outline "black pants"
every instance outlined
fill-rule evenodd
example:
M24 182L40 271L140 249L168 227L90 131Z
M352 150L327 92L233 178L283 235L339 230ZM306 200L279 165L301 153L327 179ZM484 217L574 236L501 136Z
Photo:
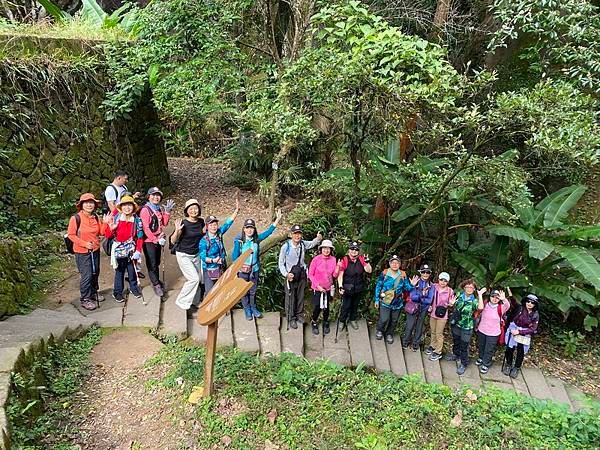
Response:
M143 247L144 254L146 261L146 265L149 273L149 277L152 285L156 285L160 283L159 274L159 268L161 260L161 253L162 247L156 243L144 242Z
M517 343L515 347L511 348L507 346L505 352L506 362L509 366L513 366L513 359L515 348L517 353L515 362L514 363L514 367L521 368L523 363L524 355L524 348L523 344Z
M482 365L490 367L492 363L492 359L496 350L498 340L498 336L488 336L481 332L477 330L478 356L482 361Z
M345 323L348 319L352 321L357 319L359 300L360 300L361 292L349 293L345 292L342 297L341 313L339 318L340 322Z
M96 299L96 295L99 289L98 281L100 268L100 252L98 249L97 251L85 253L76 253L75 258L77 267L80 274L80 300L91 299Z
M314 290L312 300L313 309L312 316L312 320L315 324L318 320L321 311L323 311L323 321L328 323L329 319L329 311L330 313L329 304L332 299L329 291L324 293L319 292ZM320 304L321 294L325 294L327 301L327 308L320 309Z
M377 331L381 332L385 335L393 335L396 325L398 321L401 310L399 309L396 310L388 308L380 304L379 309L379 319L377 325Z
M306 278L302 277L300 280L293 282L284 281L285 297L285 305L287 317L292 320L302 321L304 309L304 296L306 284Z
M412 342L413 347L418 347L421 343L423 331L424 321L427 314L427 310L426 309L414 314L407 314L406 320L405 331L402 340L403 346L407 346ZM414 330L414 338L412 336Z
M469 344L474 330L466 330L456 326L451 326L451 330L453 339L453 354L457 356L460 360L463 365L467 366L469 362Z

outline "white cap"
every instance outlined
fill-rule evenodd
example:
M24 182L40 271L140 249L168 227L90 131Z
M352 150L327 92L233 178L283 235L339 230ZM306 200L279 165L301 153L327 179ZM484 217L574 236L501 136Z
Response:
M320 250L323 247L328 247L333 250L334 248L333 244L331 240L325 239L325 241L324 239L319 247Z
M446 272L442 272L438 275L438 279L448 281L450 281L450 275Z

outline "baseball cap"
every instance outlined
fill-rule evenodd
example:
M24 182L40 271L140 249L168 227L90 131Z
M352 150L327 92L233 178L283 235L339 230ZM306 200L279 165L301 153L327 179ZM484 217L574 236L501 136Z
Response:
M448 281L446 282L450 281L450 276L447 272L443 272L438 275L438 279Z
M349 249L356 250L360 250L360 246L358 242L356 241L350 242Z
M389 258L389 262L393 262L391 261L396 260L400 262L400 260L399 256L395 255L393 255Z
M164 196L162 191L157 187L152 187L147 191L147 195L149 196L155 194L160 194L161 198L162 197Z
M245 228L249 227L256 228L256 225L254 220L252 219L246 219L243 226Z
M431 269L429 265L425 264L422 264L420 267L419 272L422 273L427 273L427 272L431 273Z
M217 217L213 215L209 215L206 219L205 222L207 225L214 222L218 222L220 220Z
M492 297L499 296L500 294L499 290L495 289L490 292L490 297Z
M291 227L290 230L293 233L302 233L303 231L301 227L301 226L296 224Z

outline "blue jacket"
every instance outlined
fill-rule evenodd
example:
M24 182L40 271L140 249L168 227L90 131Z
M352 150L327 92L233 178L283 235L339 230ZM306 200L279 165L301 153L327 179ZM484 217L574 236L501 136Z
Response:
M208 232L202 237L199 243L199 255L203 269L215 269L219 267L219 264L212 262L206 263L207 258L211 259L221 257L224 262L226 258L226 254L223 242L221 236L227 232L233 223L233 221L229 217L218 229L217 235L212 235Z
M434 284L429 281L426 281L420 278L417 285L411 288L410 297L412 302L416 303L420 303L420 310L427 309L431 304L433 300L435 291ZM428 285L429 287L426 295L423 295L423 289L427 287Z
M275 225L271 224L264 232L258 234L258 238L256 242L246 241L245 236L241 233L237 235L234 240L234 244L232 256L232 260L234 261L248 248L252 248L253 250L249 264L253 265L253 272L257 272L260 268L259 255L259 243L270 236L276 229Z
M396 295L392 303L388 305L381 302L381 293L387 291L392 290L398 276L402 276L402 271L397 272L397 277L392 277L392 269L386 269L379 274L375 290L375 296L374 300L376 305L396 310L403 308L404 302L402 296L403 292L412 290L412 286L406 276L404 275L402 280L398 284L395 291Z

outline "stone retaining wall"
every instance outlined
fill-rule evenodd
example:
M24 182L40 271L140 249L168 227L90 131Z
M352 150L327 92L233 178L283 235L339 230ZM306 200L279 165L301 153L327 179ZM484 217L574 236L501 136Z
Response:
M3 316L15 314L19 311L19 305L25 304L28 297L31 293L31 281L26 262L21 253L22 248L18 240L7 239L5 240L0 240L0 320Z

